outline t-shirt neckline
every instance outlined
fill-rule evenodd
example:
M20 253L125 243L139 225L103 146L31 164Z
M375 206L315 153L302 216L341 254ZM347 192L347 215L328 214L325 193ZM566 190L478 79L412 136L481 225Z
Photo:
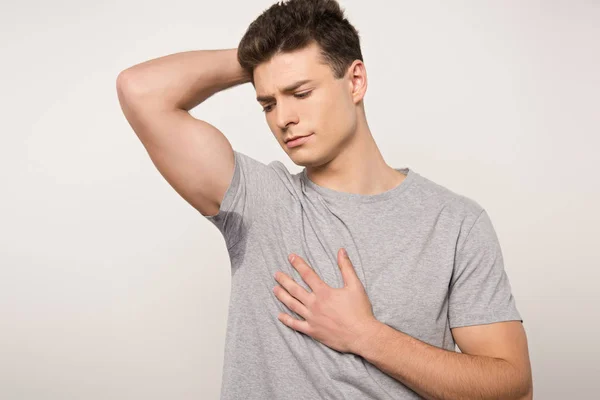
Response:
M398 196L403 192L415 181L417 173L409 167L402 168L393 168L397 171L407 176L400 184L384 192L372 195L367 195L352 193L338 191L316 184L308 178L305 167L301 173L301 177L304 184L324 198L336 201L342 201L360 203L368 203L386 200Z

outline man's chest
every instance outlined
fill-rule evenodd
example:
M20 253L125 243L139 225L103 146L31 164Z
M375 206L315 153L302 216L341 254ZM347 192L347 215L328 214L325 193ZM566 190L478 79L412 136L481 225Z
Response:
M411 330L412 325L427 329L428 324L437 327L446 316L448 289L453 270L457 230L453 228L451 221L435 215L407 213L378 218L364 218L360 220L351 216L331 213L322 210L318 213L302 212L284 216L274 212L263 225L255 227L261 238L255 249L260 257L275 253L273 262L279 262L293 252L300 255L315 271L324 282L332 287L339 288L343 286L343 280L337 261L337 250L342 247L347 250L356 272L366 290L372 305L374 315L378 320L396 328ZM290 264L280 268L301 285L310 290Z

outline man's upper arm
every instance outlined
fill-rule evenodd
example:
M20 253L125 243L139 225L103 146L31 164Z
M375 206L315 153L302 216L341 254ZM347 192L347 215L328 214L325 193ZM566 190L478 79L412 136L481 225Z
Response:
M531 397L531 370L526 337L521 316L516 306L508 276L504 268L504 262L500 243L490 218L485 210L481 209L478 214L469 214L468 221L459 235L453 275L449 286L448 307L449 324L453 337L461 352L466 354L491 357L505 360L518 371L524 394L528 389L529 393L525 398Z
M117 81L117 88L120 105L130 125L144 146L154 164L164 178L182 197L202 214L206 216L217 214L222 200L234 173L234 153L230 143L223 133L209 123L196 119L185 110L166 106L158 102L142 101L128 91L126 80L120 75Z
M453 337L461 352L466 354L491 357L505 360L518 370L523 381L523 385L532 391L532 375L526 334L523 325L521 321L505 321L487 324L459 327L451 329Z

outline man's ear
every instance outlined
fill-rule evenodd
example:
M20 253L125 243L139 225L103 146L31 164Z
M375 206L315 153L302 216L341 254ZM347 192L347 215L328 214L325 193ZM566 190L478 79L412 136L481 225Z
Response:
M359 60L355 60L352 64L349 69L351 90L351 94L355 103L359 103L363 99L366 92L367 86L367 80L366 69L363 62Z

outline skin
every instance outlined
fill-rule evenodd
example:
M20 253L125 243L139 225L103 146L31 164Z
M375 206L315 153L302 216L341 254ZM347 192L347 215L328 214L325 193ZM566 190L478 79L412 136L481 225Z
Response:
M293 52L278 54L268 61L258 65L254 71L254 80L257 98L272 96L269 100L259 102L264 110L267 123L276 140L294 163L306 168L307 176L316 184L342 192L369 195L381 193L391 189L402 183L406 176L386 164L374 140L366 120L364 109L364 97L367 87L366 69L362 61L356 60L350 65L342 78L336 79L330 66L321 62L319 45L313 42L309 47ZM307 143L295 148L288 148L283 139L293 136L303 136L314 133ZM292 92L284 92L283 88L298 81L308 79L313 82L303 84Z

